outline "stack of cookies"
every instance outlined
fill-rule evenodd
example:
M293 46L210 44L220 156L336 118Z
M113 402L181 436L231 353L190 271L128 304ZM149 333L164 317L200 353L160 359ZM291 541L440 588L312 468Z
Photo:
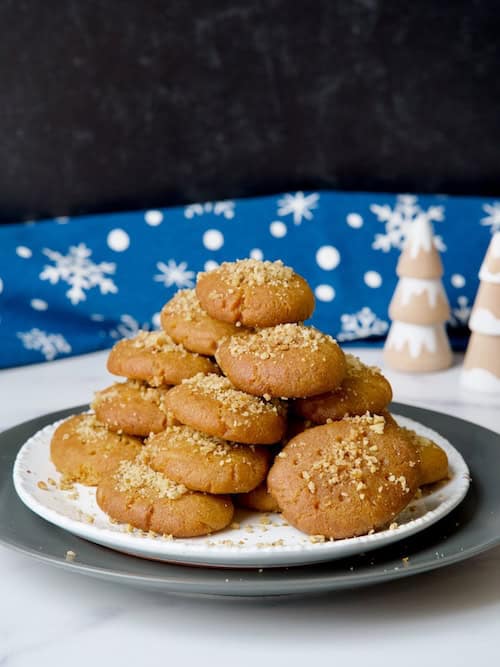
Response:
M108 371L127 379L95 394L92 413L72 417L56 429L51 446L52 460L66 481L97 486L97 503L114 520L147 531L181 537L209 534L231 525L235 504L258 511L281 511L291 524L307 533L336 539L369 533L387 526L412 498L420 486L447 476L447 457L437 445L399 427L386 410L392 396L391 387L378 369L370 368L351 355L345 355L333 338L303 323L314 311L314 298L307 281L280 262L264 262L252 259L223 264L212 272L199 274L196 289L179 291L161 310L161 332L141 332L136 338L119 341L108 355Z

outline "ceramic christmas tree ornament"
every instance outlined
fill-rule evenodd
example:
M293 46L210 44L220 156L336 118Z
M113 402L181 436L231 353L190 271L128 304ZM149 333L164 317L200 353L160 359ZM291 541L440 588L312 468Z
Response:
M413 222L397 267L397 273L400 278L389 307L389 314L393 322L387 338L384 350L384 358L387 364L397 370L409 372L429 372L447 368L452 362L452 355L445 329L445 323L450 315L449 303L441 279L443 268L439 254L435 246L432 226L426 217L420 217Z
M500 232L496 232L492 239L480 270L479 276L481 282L472 311L469 323L471 334L464 362L464 367L462 375L462 384L467 387L476 391L500 394Z

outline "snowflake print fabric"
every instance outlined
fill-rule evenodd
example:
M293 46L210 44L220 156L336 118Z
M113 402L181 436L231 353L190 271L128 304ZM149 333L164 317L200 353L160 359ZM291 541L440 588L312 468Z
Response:
M410 224L423 216L433 224L445 271L443 282L452 308L449 330L454 349L464 349L468 334L467 323L478 286L477 273L492 233L500 230L500 202L489 199L397 194L348 193L327 191L289 191L266 197L193 203L180 207L58 219L0 226L0 367L42 362L111 347L117 339L158 328L161 306L178 290L194 286L197 272L211 270L222 262L247 257L272 260L281 259L308 279L316 297L316 308L311 323L335 337L343 344L382 344L389 327L387 308L397 281L395 267Z

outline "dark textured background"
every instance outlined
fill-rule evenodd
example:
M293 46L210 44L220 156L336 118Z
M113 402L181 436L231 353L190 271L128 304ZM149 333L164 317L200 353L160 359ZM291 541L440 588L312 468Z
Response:
M412 2L360 0L302 2L290 0L216 2L123 0L119 2L6 0L0 3L0 221L160 205L273 192L289 188L328 188L500 195L500 6L498 2Z

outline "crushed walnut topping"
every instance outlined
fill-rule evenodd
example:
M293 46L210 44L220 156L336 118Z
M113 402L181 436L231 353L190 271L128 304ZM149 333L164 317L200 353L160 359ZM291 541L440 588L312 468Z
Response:
M210 455L221 457L220 466L224 465L232 462L231 454L236 450L241 449L245 451L251 446L245 445L241 445L199 432L187 426L184 425L180 426L168 426L161 435L162 439L165 435L168 443L174 446L182 446L187 444L205 455ZM146 446L141 454L146 461L150 451L154 452L155 448L161 448L161 445L154 438L146 442Z
M151 387L146 383L139 380L134 380L130 379L122 383L118 382L103 390L95 392L94 400L91 406L94 408L106 402L118 399L129 401L137 401L136 393L138 393L140 399L154 404L163 412L167 412L164 401L167 393L170 387ZM129 390L130 394L126 395Z
M137 443L137 439L122 432L116 433L109 431L105 425L97 420L95 414L83 414L78 422L75 431L78 436L83 443L99 441L99 447L103 450L112 450L118 445L127 445Z
M237 288L243 285L250 287L260 286L264 285L273 287L286 286L296 275L292 268L286 266L279 260L274 262L251 259L245 259L234 262L224 262L216 269L209 273L218 275L229 288ZM198 280L202 276L206 275L206 273L199 273Z
M290 324L281 324L274 327L265 328L249 334L231 338L229 344L229 353L234 356L248 353L257 355L260 359L265 360L278 357L284 352L291 350L307 349L309 351L318 351L322 345L335 343L334 339L312 327L305 326L301 324L294 323Z
M352 484L361 501L366 497L364 492L367 486L364 478L366 474L377 472L380 468L380 462L377 456L378 450L377 446L372 445L368 435L370 431L376 434L382 433L385 422L383 417L376 415L367 414L363 416L343 418L351 426L344 437L338 437L334 446L330 448L311 465L310 470L302 471L301 475L312 494L315 490L310 488L311 480L323 481L330 486L345 483Z
M86 414L81 416L80 420L78 422L75 430L80 439L84 442L96 440L104 440L108 438L110 434L105 425L98 421L94 414Z
M203 318L209 317L200 304L194 289L184 289L177 292L169 302L167 302L163 308L163 313L173 316L177 316L181 318L185 321L189 322Z
M182 384L192 388L195 393L211 397L220 402L231 412L235 413L243 417L248 417L252 415L259 415L272 413L277 414L284 414L286 410L282 402L276 399L264 400L262 398L245 393L235 388L227 377L211 374L207 374L199 373L193 377L183 380Z
M155 471L146 464L136 461L122 461L119 465L114 477L117 490L121 492L133 492L141 496L147 496L151 490L160 498L166 498L174 500L187 493L187 489L184 485L175 483L164 475Z
M347 353L345 355L347 376L356 376L368 372L374 375L378 375L381 374L381 369L375 366L369 366L365 364L357 357L351 354Z
M164 331L155 331L151 332L145 331L140 331L137 336L130 340L133 347L139 349L143 349L154 354L169 352L175 352L183 356L187 355L188 353L182 345L176 344Z

